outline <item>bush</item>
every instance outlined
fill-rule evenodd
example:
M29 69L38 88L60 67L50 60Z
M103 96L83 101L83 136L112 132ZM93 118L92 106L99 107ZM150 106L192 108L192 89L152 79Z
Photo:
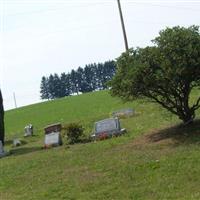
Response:
M81 141L81 136L82 138L84 130L83 126L77 123L71 123L69 124L68 124L66 128L64 129L66 129L66 133L65 133L67 137L69 144L72 144L77 143Z

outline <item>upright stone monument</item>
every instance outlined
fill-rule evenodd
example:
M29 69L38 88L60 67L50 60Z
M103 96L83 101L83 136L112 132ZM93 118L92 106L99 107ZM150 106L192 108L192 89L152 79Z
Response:
M7 156L9 153L5 151L4 150L3 145L1 139L0 141L0 158Z
M55 124L52 124L44 128L45 133L45 137L44 144L45 148L48 148L49 147L62 145L61 130L61 124L59 123Z
M25 125L24 132L24 137L32 136L33 134L33 126L34 125L30 124L26 126Z
M16 139L13 140L13 147L21 146L21 144L22 144L20 140L16 138Z
M118 118L109 118L107 119L106 119L96 122L94 126L94 134L92 136L93 139L105 139L113 136L117 136L122 134L125 133L126 130L125 129L121 129L120 122Z

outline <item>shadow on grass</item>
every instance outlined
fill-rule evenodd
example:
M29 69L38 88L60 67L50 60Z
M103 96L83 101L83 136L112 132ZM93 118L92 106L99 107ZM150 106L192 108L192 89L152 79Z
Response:
M5 145L12 145L13 144L13 140L9 139L11 140L5 140Z
M6 140L5 142L5 146L13 145L13 141L15 140ZM24 140L20 140L19 138L19 140L21 143L21 145L24 145L28 143L28 142Z
M21 155L35 152L40 151L42 151L42 147L23 147L21 148L17 148L10 150L11 155L13 156L17 156Z
M159 142L163 140L170 139L174 140L176 144L191 144L200 143L200 120L198 119L197 121L196 119L193 123L186 126L182 124L180 124L167 128L154 132L147 136L148 140L151 142Z

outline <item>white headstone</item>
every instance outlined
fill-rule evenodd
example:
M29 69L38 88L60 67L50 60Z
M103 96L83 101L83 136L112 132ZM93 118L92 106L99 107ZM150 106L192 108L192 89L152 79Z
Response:
M33 135L33 126L34 125L30 124L26 126L25 125L24 132L24 137L31 136Z
M3 145L1 139L0 142L0 158L8 155L8 153L4 151Z
M13 146L16 147L21 145L21 141L18 139L14 139L13 142Z
M2 141L0 139L0 154L3 154L4 152Z
M45 142L44 140L45 146L57 146L62 144L60 132L51 132L53 133L45 134Z

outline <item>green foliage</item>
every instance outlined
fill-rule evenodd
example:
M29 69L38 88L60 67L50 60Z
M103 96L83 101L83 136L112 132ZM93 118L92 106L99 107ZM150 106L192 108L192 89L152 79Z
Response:
M51 75L48 77L42 77L40 88L41 98L44 99L54 99L72 95L72 94L76 94L89 92L97 90L102 90L107 88L106 82L110 80L114 76L116 68L115 62L113 61L108 61L104 63L100 63L96 64L97 63L87 65L83 68L80 67L76 70L72 70L69 74L61 73L60 77L58 74Z
M65 133L67 137L69 144L73 144L78 143L81 141L81 137L83 136L84 129L82 125L78 123L71 123L67 125L65 129Z
M185 123L191 122L195 117L195 112L200 106L200 96L198 96L195 102L191 105L189 100L192 89L200 86L200 38L199 27L193 26L186 28L177 26L173 28L168 28L160 32L160 35L152 41L156 44L150 47L136 49L122 54L117 61L117 74L111 82L110 84L112 88L111 91L113 95L117 95L126 100L132 100L136 98L142 98L146 97L152 101L160 104L166 109L177 116Z

